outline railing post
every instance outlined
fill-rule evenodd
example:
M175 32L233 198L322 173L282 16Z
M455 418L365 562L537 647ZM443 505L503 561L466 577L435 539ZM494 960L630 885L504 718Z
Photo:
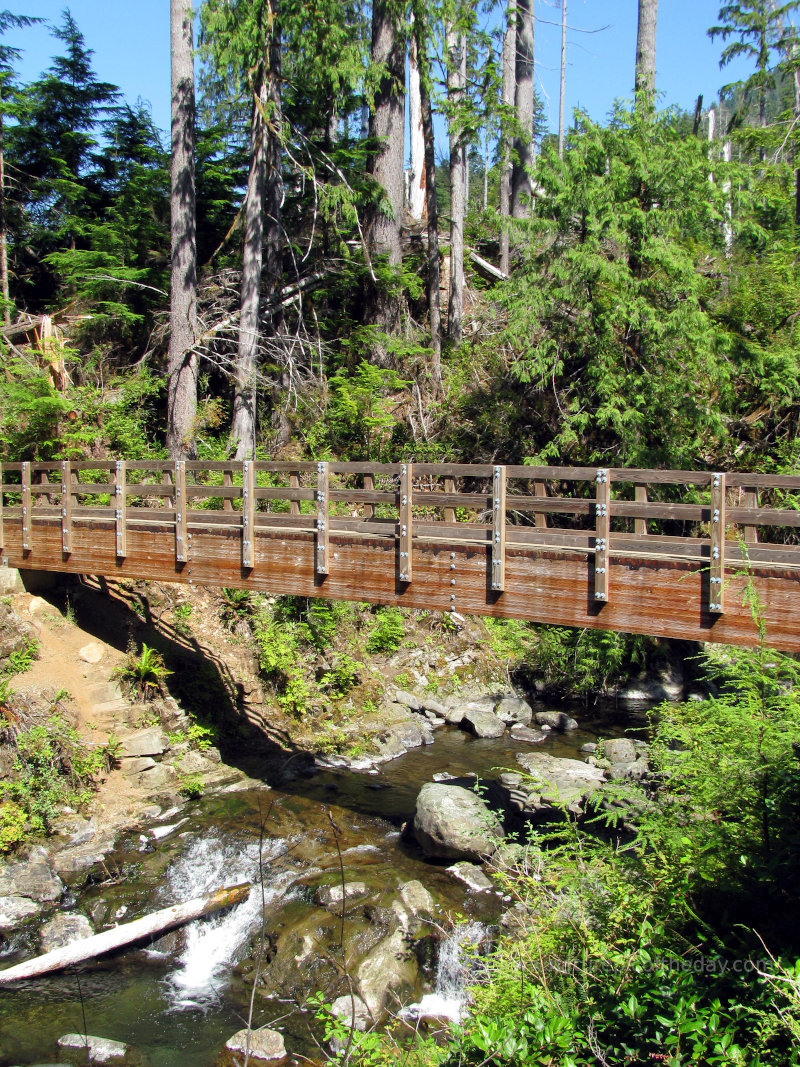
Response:
M22 462L21 475L22 490L21 494L22 514L22 547L23 551L31 551L31 465L29 461Z
M607 602L609 597L609 564L610 554L609 550L610 530L610 484L608 470L598 469L596 475L596 497L595 516L596 520L595 541L595 559L594 600L602 603Z
M255 462L251 460L244 460L242 470L242 567L251 570L254 566L254 532L255 510Z
M398 516L400 529L399 538L399 581L406 583L411 583L413 577L412 562L413 523L412 506L412 496L413 488L412 484L413 468L412 463L402 463L401 468L400 497Z
M712 477L711 496L710 553L709 609L711 613L720 614L724 611L725 504L726 482L725 473L714 473Z
M290 472L289 477L289 487L292 489L300 489L300 479L298 473L294 472ZM300 504L299 500L290 500L290 516L300 516Z
M507 483L505 466L496 465L493 472L493 524L491 566L491 589L500 592L504 591L505 573L506 521L506 491Z
M757 488L744 493L743 498L743 507L756 509L759 505ZM758 543L758 538L757 527L754 525L745 525L744 530L744 539L746 544L754 544Z
M187 559L187 526L186 503L186 484L185 461L176 460L174 471L174 502L176 549L176 563L185 563Z
M456 523L456 515L455 508L451 507L444 507L444 522L452 524ZM456 488L455 477L445 477L444 484L444 492L450 494L455 494Z
M231 470L227 469L223 473L223 488L232 488L234 484ZM234 508L232 499L226 495L223 499L223 511L228 512L233 512Z
M63 554L68 555L72 553L72 515L73 503L71 463L68 459L61 462L61 515L62 549Z
M535 512L534 516L535 528L547 528L547 516L545 512ZM547 496L546 484L541 481L534 481L534 496L542 498Z
M375 485L374 475L370 473L366 473L363 477L363 488L367 491L374 491ZM374 515L374 505L369 503L364 503L363 514L364 519L371 519Z
M635 517L634 522L634 533L637 535L647 535L648 531L646 518ZM644 485L635 485L635 501L638 503L648 503L647 487Z
M116 558L123 558L127 557L127 495L126 491L127 467L125 460L117 460L115 471L115 494Z
M317 467L317 489L316 493L317 503L316 537L315 554L315 574L320 575L328 574L329 554L329 466L327 462L318 462Z

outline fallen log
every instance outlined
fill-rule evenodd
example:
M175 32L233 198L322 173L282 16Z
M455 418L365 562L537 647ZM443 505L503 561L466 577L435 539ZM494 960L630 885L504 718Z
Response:
M157 935L226 907L232 906L246 899L250 892L250 883L246 883L221 889L209 895L195 898L182 904L174 905L138 919L71 943L66 946L0 971L0 984L44 975L78 963L84 962L138 941Z

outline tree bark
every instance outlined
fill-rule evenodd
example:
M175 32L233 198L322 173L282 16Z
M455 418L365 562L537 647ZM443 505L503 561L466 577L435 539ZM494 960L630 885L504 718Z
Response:
M194 88L192 8L184 0L171 0L171 229L170 335L168 361L167 449L173 458L192 457L196 454L194 441L197 400L198 356L193 350L197 331L196 293L197 287L194 152Z
M448 309L448 337L452 344L457 346L461 343L463 332L464 242L465 189L464 161L465 155L460 119L457 114L450 114L449 126L450 232L450 285ZM447 62L447 85L449 105L453 111L461 107L466 79L466 39L462 32L449 25L446 32Z
M504 131L508 122L507 114L514 105L515 83L516 17L511 9L507 15L507 25L503 39L502 68L502 104L506 110L501 126L501 155L499 209L501 226L500 239L500 268L505 274L509 274L509 229L506 221L510 214L511 184L510 147L508 137ZM515 0L509 0L510 7Z
M514 218L520 219L529 216L532 205L532 188L530 170L534 162L533 139L534 104L534 0L517 0L517 23L515 61L515 108L518 131L514 144L514 156L511 181L511 211Z
M6 206L5 189L5 168L3 134L3 118L2 111L0 108L0 284L4 303L3 316L6 327L11 325L10 301L10 294L8 274Z
M658 0L638 0L638 21L635 78L635 96L638 103L643 103L645 107L652 109L655 103L656 77L656 45Z
M0 971L0 984L41 976L96 957L165 932L193 920L239 903L248 898L251 887L247 883L227 888L161 910L128 923L117 926L32 959Z
M367 244L374 259L382 258L389 267L398 267L401 262L401 245L400 236L403 204L405 50L390 0L374 0L372 17L372 62L383 69L370 116L369 133L373 146L367 165L367 171L379 188L381 200L370 208L367 229ZM366 304L366 321L388 332L394 332L399 328L402 306L400 297L374 285L368 293ZM376 353L380 362L384 358L382 353Z
M441 383L441 348L440 267L438 229L438 215L434 133L431 108L429 79L426 66L426 78L421 93L421 114L424 138L426 182L428 237L428 269L427 274L429 321L433 354L431 373L437 388Z
M412 36L409 45L409 115L410 137L410 167L408 209L410 217L417 222L423 219L426 209L426 175L424 157L425 152L422 113L420 74L418 55L418 45L416 37Z

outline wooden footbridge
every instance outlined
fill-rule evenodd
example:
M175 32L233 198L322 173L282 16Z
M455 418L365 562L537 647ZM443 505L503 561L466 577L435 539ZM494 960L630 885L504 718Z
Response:
M800 477L715 472L419 463L197 462L120 461L9 463L0 468L0 562L14 568L240 587L272 593L343 599L736 644L755 644L759 636L750 601L755 592L770 645L800 652Z

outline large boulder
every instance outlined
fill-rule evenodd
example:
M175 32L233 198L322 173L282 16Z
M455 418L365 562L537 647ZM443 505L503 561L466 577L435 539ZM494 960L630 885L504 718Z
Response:
M627 738L617 738L603 742L603 755L611 764L620 763L631 763L637 759L637 752L636 747L633 741Z
M414 835L423 849L429 856L450 860L479 859L491 853L503 835L502 827L483 799L473 792L461 786L432 782L424 785L418 796L413 824Z
M0 898L0 934L6 933L17 928L25 922L41 913L43 905L27 897L13 895Z
M356 972L356 987L362 999L373 1016L380 1017L387 1009L395 1011L405 1002L412 999L419 981L419 972L416 958L407 941L404 930L398 929L377 944L361 962Z
M461 727L480 738L496 738L502 736L505 731L505 723L488 708L468 706L461 721Z
M535 714L535 720L538 725L547 727L552 730L559 731L566 731L579 728L576 720L563 711L542 711Z
M58 913L41 927L40 933L41 949L45 953L64 947L74 942L92 936L95 932L89 919L77 912Z
M254 1064L283 1060L287 1056L283 1035L277 1031L266 1027L261 1029L251 1030L243 1029L235 1033L226 1043L225 1048L232 1052L244 1054L249 1051L249 1061Z
M600 787L604 780L604 771L578 760L554 756L543 751L517 754L517 761L531 777L522 783L528 794L525 810L536 812L554 808L565 809L577 815L584 809L586 799Z
M532 720L533 713L530 705L522 698L515 695L507 695L502 698L495 709L495 713L507 726L518 722L524 726L529 726Z
M48 862L47 855L43 849L35 848L30 851L28 860L7 864L0 869L0 897L11 896L27 897L39 903L54 903L61 899L63 888L61 880L53 872Z
M166 735L160 727L151 727L136 732L128 736L121 741L118 754L122 758L144 757L148 756L153 757L162 755L170 745Z

